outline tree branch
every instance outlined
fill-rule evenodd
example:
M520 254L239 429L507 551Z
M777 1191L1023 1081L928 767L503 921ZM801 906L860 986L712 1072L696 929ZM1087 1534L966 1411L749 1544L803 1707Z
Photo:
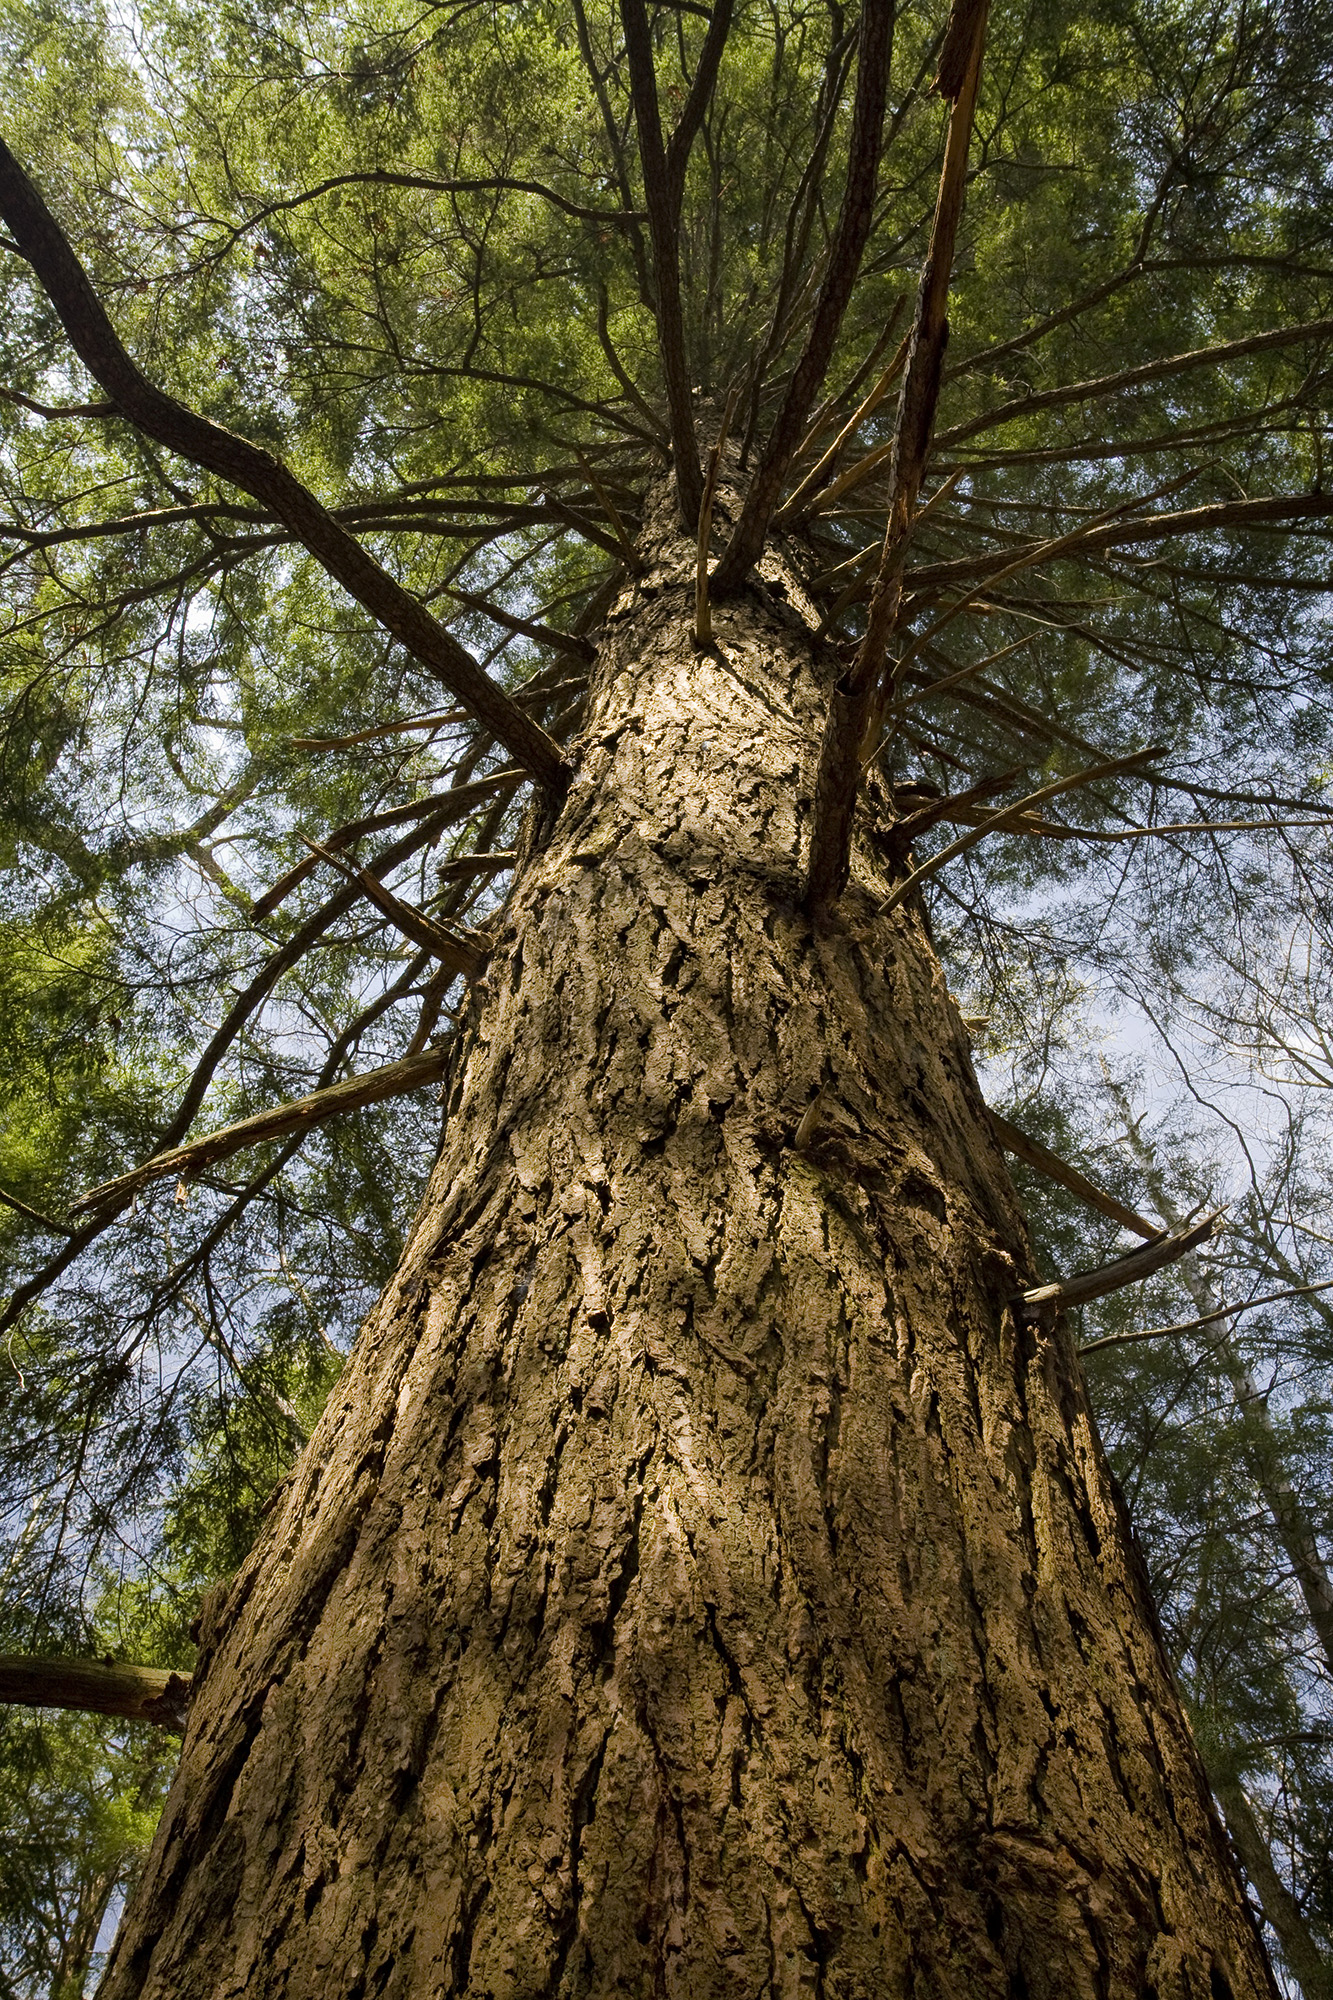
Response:
M23 255L33 267L80 359L125 416L149 437L245 491L268 506L338 583L490 729L551 796L562 796L570 775L562 752L533 719L523 713L417 599L384 570L279 459L206 419L151 384L128 355L78 258L38 192L8 148L0 140L0 209Z
M934 218L920 281L893 440L888 518L867 627L852 666L831 694L818 771L806 889L807 904L816 911L828 909L845 887L850 863L851 832L862 771L862 757L890 638L900 615L903 598L902 572L931 441L948 329L947 304L957 233L963 207L971 133L979 85L987 16L987 0L955 0L941 57L938 85L952 100Z
M990 1116L992 1126L1003 1149L1082 1200L1097 1212L1146 1239L1156 1239L1164 1233L1161 1225L1148 1221L1098 1187L1075 1168L992 1110Z
M690 151L711 101L733 14L734 0L714 0L708 29L688 95L666 150L665 160L669 195L677 217L680 213L685 177Z
M38 1210L4 1188L0 1188L0 1203L48 1233L69 1237L74 1233L70 1227Z
M691 532L696 528L702 492L702 478L694 430L681 304L678 234L679 198L675 199L664 146L649 23L643 0L619 0L653 255L655 315L667 398L675 480L682 521Z
M646 219L639 211L594 207L574 202L542 182L503 177L450 179L384 169L369 169L330 177L301 193L267 202L238 225L228 225L227 248L274 216L297 209L343 187L366 184L446 195L493 192L528 193L543 199L575 219L589 220L603 226L629 227ZM220 250L210 253L210 261L222 254Z
M1302 1286L1285 1288L1243 1301L1228 1303L1188 1321L1146 1329L1103 1336L1081 1345L1078 1351L1081 1356L1112 1347L1194 1332L1222 1320L1229 1320L1243 1313L1269 1304L1318 1293L1333 1288L1333 1279Z
M387 889L369 869L354 867L316 843L307 840L307 845L315 856L331 865L348 880L356 884L362 893L405 937L427 951L455 976L474 979L484 963L490 945L476 934L456 932L400 899Z
M1223 1211L1219 1210L1197 1223L1163 1233L1153 1241L1097 1269L1024 1291L1014 1303L1023 1317L1029 1320L1043 1319L1147 1278L1205 1242L1213 1233Z
M901 340L894 354L870 391L811 470L782 504L773 517L773 526L780 528L798 519L831 477L844 450L877 407L897 377L906 359L910 338L909 334ZM892 309L885 329L886 333L896 324L906 300L900 299Z
M323 846L335 850L350 846L366 836L405 823L431 821L431 836L464 816L494 792L507 786L511 792L524 780L525 772L510 769L454 787L450 791L351 821L326 837ZM309 855L286 872L252 905L252 920L257 923L265 921L314 869L315 861ZM382 869L387 863L387 856L381 856L378 864Z
M450 1055L447 1049L430 1050L339 1082L297 1100L284 1103L157 1154L130 1171L88 1192L71 1205L72 1214L121 1207L143 1188L165 1177L189 1178L237 1152L295 1132L302 1132L330 1118L420 1089L442 1078Z
M936 449L951 448L980 432L1050 408L1103 397L1165 380L1176 374L1290 346L1306 339L1324 339L1333 334L1333 319L1325 318L1159 359L1107 376L1052 388L1014 399L937 435Z
M972 827L912 871L880 904L878 914L882 915L897 907L926 879L991 833L1002 831L1046 800L1100 779L1126 774L1153 758L1160 756L1166 746L1158 744L1123 757L1099 763L1071 776L1049 783L1010 806L987 817L982 824Z
M992 587L1003 574L1020 571L1057 554L1089 555L1102 549L1203 533L1217 528L1280 526L1288 522L1333 516L1333 493L1314 492L1305 494L1213 502L1195 508L1130 520L1111 520L1077 529L1051 542L1033 542L1015 555L1012 549L913 569L907 573L906 584L914 593L931 592L974 579Z
M192 1677L174 1671L111 1662L41 1658L5 1654L0 1657L0 1702L90 1712L155 1723L180 1735L184 1729Z
M759 555L792 460L802 440L808 415L828 368L839 331L857 277L872 224L893 42L894 8L890 0L863 0L858 51L857 83L845 186L838 220L806 345L792 374L784 401L751 482L728 545L714 571L713 590L719 595L737 589Z

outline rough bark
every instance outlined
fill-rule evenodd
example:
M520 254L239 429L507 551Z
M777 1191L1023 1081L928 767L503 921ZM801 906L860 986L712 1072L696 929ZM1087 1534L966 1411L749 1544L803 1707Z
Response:
M104 1997L551 1996L1020 1996L1035 2000L1253 2000L1274 1990L1174 1689L1064 1328L1021 1328L1004 1302L1035 1278L1019 1212L919 910L874 915L889 881L861 843L837 918L817 930L800 905L810 800L830 674L796 581L768 556L745 597L718 608L711 652L690 645L694 558L661 490L645 570L612 610L573 787L553 836L522 870L450 1079L444 1149L400 1271L364 1330L330 1406L240 1576L208 1609L182 1766L108 1973Z

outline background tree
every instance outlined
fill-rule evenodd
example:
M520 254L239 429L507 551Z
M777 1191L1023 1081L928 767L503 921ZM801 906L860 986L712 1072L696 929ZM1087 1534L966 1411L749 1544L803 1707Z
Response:
M1240 1268L1249 1297L1318 1281L1319 1051L1295 988L1319 980L1327 906L1324 657L1329 28L1301 6L1021 8L668 7L144 12L133 25L9 4L4 335L8 897L0 992L13 1108L6 1129L12 1643L40 1654L114 1649L179 1667L200 1584L234 1570L374 1296L390 1287L237 1588L204 1607L204 1678L182 1776L108 1990L209 1990L229 1976L396 1988L795 1990L1265 1990L1060 1330L1013 1297L1119 1247L1051 1186L1042 1135L1135 1214L1244 1191L1214 1260L1087 1308L1090 1383L1146 1540L1168 1648L1249 1878L1304 1989L1326 1977L1326 1658L1268 1499L1288 1490L1319 1553L1325 1448L1321 1297L1147 1341ZM1079 989L1159 1029L1194 1091L1241 1086L1247 1181L1199 1124L1189 1162L1098 1151L1127 1122L1056 1032ZM993 1086L1046 1169L1033 1263L923 926L927 915ZM444 1148L419 1094L444 1082Z

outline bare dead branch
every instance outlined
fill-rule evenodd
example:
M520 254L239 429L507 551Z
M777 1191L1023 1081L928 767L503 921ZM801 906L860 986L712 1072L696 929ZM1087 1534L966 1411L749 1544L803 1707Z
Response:
M1164 1234L1162 1225L1150 1222L1098 1187L1077 1169L992 1110L990 1114L991 1124L1002 1147L1039 1173L1076 1196L1099 1213L1145 1239L1155 1240Z
M1125 516L1197 479L1199 472L1193 468L1149 494L1123 502L1060 536L1032 543L1015 555L1009 554L1002 558L1003 565L948 606L927 629L912 639L895 664L894 678L897 685L918 656L929 649L944 628L965 611L984 590L1040 564L1073 554L1082 554L1099 545L1099 537L1107 531L1125 526ZM946 484L950 489L960 475L955 471Z
M827 429L838 410L844 408L859 392L880 360L907 302L905 296L891 308L879 335L846 383L826 396L811 418L806 434L796 452L794 461L799 462L812 449Z
M910 336L905 336L871 390L814 466L773 516L773 527L780 528L798 519L802 511L832 476L841 455L862 426L874 412L897 377L906 358ZM899 299L890 314L889 326L895 325L906 302Z
M349 822L324 838L323 846L336 851L376 832L414 821L431 823L431 837L465 815L494 792L505 788L512 792L527 777L524 771L510 769L454 787L446 792ZM266 920L312 871L316 863L309 857L295 864L252 905L252 920L257 923ZM380 857L378 867L386 866L386 857Z
M981 825L971 828L911 872L880 904L878 914L884 914L899 906L925 880L991 833L1003 831L1044 801L1098 780L1125 774L1162 754L1167 746L1158 744L1123 757L1098 763L1070 777L1054 781L1021 799L1012 806L988 816Z
M1224 1211L1218 1210L1197 1223L1160 1234L1156 1239L1097 1269L1063 1280L1028 1289L1014 1303L1021 1316L1029 1321L1052 1318L1058 1313L1145 1279L1204 1243L1213 1233Z
M1039 635L1035 633L1028 633L1016 641L985 656L907 693L899 692L894 712L899 715L917 702L940 695L983 672L989 666L1033 644Z
M442 1078L449 1055L447 1049L433 1049L339 1082L297 1100L281 1104L179 1146L157 1153L141 1165L83 1195L71 1208L76 1213L123 1207L139 1190L165 1177L189 1178L237 1152L297 1132L302 1132L331 1118L420 1089Z
M1291 521L1333 516L1333 493L1313 492L1209 503L1192 509L1150 515L1142 519L1108 521L1098 526L1089 525L1059 539L1059 553L1093 554L1099 550L1204 533L1215 529L1279 527ZM1016 572L1058 552L1055 543L1032 543L1017 556L1008 550L909 570L906 581L912 591L933 591L979 577L991 588L1002 573Z
M277 951L271 954L231 1005L204 1050L172 1121L162 1135L162 1144L172 1147L184 1137L228 1048L282 976L300 961L339 917L356 904L361 894L359 885L347 884L312 914ZM386 873L433 839L434 825L429 821L414 827L375 859L377 867Z
M0 1703L60 1708L152 1722L179 1734L183 1732L192 1677L174 1671L113 1662L39 1658L30 1656L0 1655Z
M405 937L430 953L455 975L470 979L475 978L488 956L489 941L484 941L475 933L462 933L449 928L395 896L370 870L352 866L316 842L306 841L312 853L357 885L362 893Z
M497 850L488 852L465 854L440 864L435 872L442 883L473 879L476 875L503 872L517 864L518 850Z
M1289 1287L1246 1300L1224 1304L1214 1310L1187 1321L1158 1327L1103 1336L1081 1345L1078 1350L1081 1356L1112 1347L1194 1332L1222 1320L1229 1320L1242 1313L1274 1303L1322 1292L1333 1287L1333 1278L1306 1286Z
M696 590L694 643L704 650L712 643L708 567L714 502L722 454L733 417L739 391L733 388L727 400L717 440L709 452L699 515L696 566Z

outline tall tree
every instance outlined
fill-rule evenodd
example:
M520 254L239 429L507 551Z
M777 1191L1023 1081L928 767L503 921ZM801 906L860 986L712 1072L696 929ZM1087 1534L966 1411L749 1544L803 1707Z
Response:
M49 953L75 939L124 1069L107 1053L67 1163L15 1158L11 1304L37 1393L5 1445L38 1468L22 1556L50 1652L77 1567L160 1542L163 1475L197 1450L206 1365L282 1459L302 1445L237 1573L204 1601L183 1759L105 1981L106 1994L736 1992L1256 1995L1274 1990L1096 1431L1063 1308L1132 1282L1204 1240L1207 1223L1163 1232L1111 1269L1060 1283L1038 1269L1001 1146L1043 1152L990 1118L932 936L930 909L984 941L1064 899L1068 936L1161 981L1325 835L1323 402L1330 337L1326 109L1333 27L1302 5L890 6L571 6L147 9L130 31L9 1L7 58L29 80L0 156L11 317L4 334L14 923ZM306 1443L337 1331L385 1285ZM51 1024L69 1002L21 987L16 1012ZM50 1094L73 1103L63 1048Z

